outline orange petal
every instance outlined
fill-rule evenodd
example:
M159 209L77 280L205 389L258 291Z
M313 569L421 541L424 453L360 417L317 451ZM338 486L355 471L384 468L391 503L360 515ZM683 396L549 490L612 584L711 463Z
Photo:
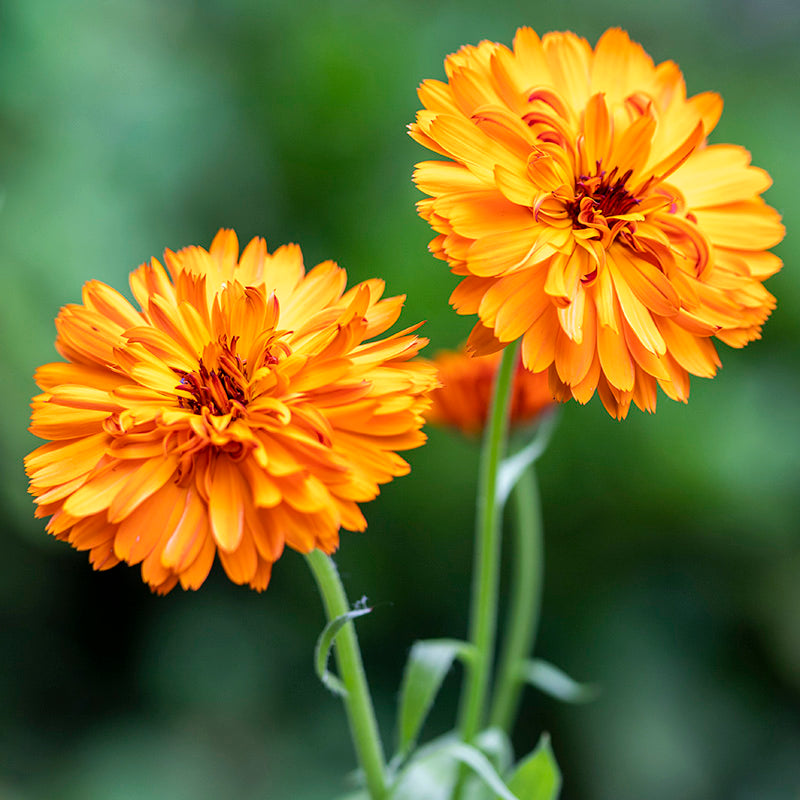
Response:
M634 363L622 333L598 322L597 339L598 354L601 367L609 382L617 389L623 391L631 391L634 385L635 373Z
M215 460L209 492L208 509L212 534L219 548L228 552L235 550L241 542L244 528L244 504L250 501L249 490L244 481L238 465L230 460L227 456L220 454Z
M526 270L506 276L497 281L485 295L480 308L480 317L494 327L494 335L502 342L515 341L551 306L550 298L543 292L544 269Z
M661 354L665 352L666 346L648 308L635 295L615 260L609 251L607 259L607 263L622 312L629 324L632 331L647 350L654 354Z
M76 517L84 517L106 509L112 502L114 498L136 469L136 465L122 462L115 464L87 481L65 500L63 507L66 513Z
M604 95L600 93L592 96L587 105L584 116L584 143L586 162L585 167L589 174L593 174L599 164L607 163L609 156L609 148L612 140L613 124L609 114Z
M469 251L469 270L475 275L481 277L498 276L526 266L534 254L537 247L537 226L509 230L505 233L485 236L472 244Z
M498 191L493 188L470 192L444 195L436 200L434 206L436 213L446 217L455 232L464 237L476 239L487 236L503 235L507 232L530 228L533 224L533 213L530 208L525 208L510 201Z
M784 238L785 230L780 221L780 214L759 198L748 201L742 201L719 206L700 208L694 211L698 226L715 246L750 251L764 250L777 244Z
M39 487L53 486L65 483L86 474L98 464L111 437L104 432L71 441L49 443L41 446L25 458L26 472Z
M208 512L205 504L199 497L193 488L189 488L184 493L179 517L169 537L165 543L161 556L161 560L164 567L180 572L195 560L201 552L208 534Z
M668 351L678 364L689 372L697 376L709 378L714 376L721 363L712 342L708 337L697 337L669 319L661 319L658 324L667 345Z
M588 77L592 55L592 51L587 41L570 32L563 33L548 33L543 37L542 42L554 85L572 108L581 108L585 106L589 93Z
M228 552L223 549L219 549L219 558L228 576L233 582L241 585L248 582L254 577L258 564L258 555L252 537L248 530L242 537L239 545L235 550Z
M766 191L772 183L770 176L763 170L750 166L750 153L740 146L721 144L706 147L696 151L674 174L670 180L680 189L689 208L694 208L717 205L722 197L726 203L745 201Z
M197 589L204 582L208 575L212 566L217 550L214 543L214 539L211 535L207 535L204 540L202 549L193 562L182 570L179 577L181 585L184 589Z
M539 37L531 27L520 27L516 33L513 44L514 57L519 69L520 79L526 81L525 85L530 87L530 82L535 76L538 83L542 85L553 85L547 58Z
M160 489L174 475L179 459L174 455L170 455L148 459L133 472L111 502L108 512L108 518L111 523L118 523L127 516L145 500Z
M580 384L586 377L592 365L596 350L595 334L596 330L596 321L593 304L583 304L583 319L579 322L574 322L572 327L580 327L582 331L581 341L572 340L562 327L558 333L555 350L555 364L559 379L569 386Z
M545 312L531 327L523 336L521 350L522 358L525 368L533 372L541 372L552 364L555 357L556 339L560 330L557 314L554 308Z
M631 289L638 299L653 313L662 316L672 316L679 310L681 303L677 292L664 273L645 260L626 248L614 248L614 255L615 263L623 279Z

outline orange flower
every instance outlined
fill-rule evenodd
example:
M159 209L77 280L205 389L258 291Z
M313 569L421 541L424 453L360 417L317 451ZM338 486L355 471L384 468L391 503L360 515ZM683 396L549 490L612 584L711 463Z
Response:
M761 283L781 267L780 259L765 250L782 240L784 231L777 213L758 196L772 183L766 171L750 166L750 153L738 146L705 144L721 113L722 101L714 92L687 98L682 74L672 61L656 65L621 29L608 30L594 48L573 33L550 33L541 40L530 28L519 29L512 50L490 41L464 48L444 61L448 82L425 80L418 91L424 107L409 131L415 140L451 160L418 163L414 181L430 198L419 202L419 212L439 234L430 247L462 280L450 298L458 313L479 315L467 346L484 354L522 337L522 359L531 372L548 371L554 396L586 403L597 390L609 414L624 418L631 403L653 412L657 385L672 399L687 401L690 374L711 378L720 364L712 337L737 348L756 338L776 301Z
M431 393L433 404L427 415L428 421L433 424L450 425L467 434L476 434L482 431L487 419L491 402L495 378L500 362L500 354L496 353L483 357L472 357L462 351L442 351L435 356L434 363L438 368L441 387ZM535 419L553 400L545 373L533 373L523 368L522 363L518 361L511 393L509 416L511 427L520 426Z
M262 591L285 544L303 553L318 548L329 554L339 546L339 527L362 531L367 525L356 503L374 499L379 485L408 472L408 464L394 452L423 444L421 412L430 404L426 394L437 383L432 365L410 360L426 342L408 330L369 343L397 320L404 297L381 299L384 282L371 279L345 292L346 273L330 260L305 273L299 247L288 244L269 256L263 239L253 239L239 258L238 240L232 231L219 231L208 252L198 246L164 254L168 273L156 259L132 272L130 285L141 311L108 286L93 280L83 288L83 305L67 305L57 317L57 348L67 362L42 365L35 377L43 393L34 397L31 432L50 441L27 456L26 467L41 517L52 515L47 530L81 550L88 550L95 569L106 569L122 561L141 565L143 581L162 594L179 582L186 589L202 585L217 554L230 579Z

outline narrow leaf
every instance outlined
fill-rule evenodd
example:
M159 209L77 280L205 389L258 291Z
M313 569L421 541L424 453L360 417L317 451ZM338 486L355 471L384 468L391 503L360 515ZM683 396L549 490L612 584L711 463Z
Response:
M513 749L508 736L500 727L490 727L479 733L474 740L474 745L489 758L491 762L501 774L505 774L513 762Z
M464 662L472 658L473 648L466 642L447 639L417 641L411 649L406 665L400 692L399 708L397 757L402 758L409 752L415 743L443 681L457 657Z
M599 689L596 685L579 683L557 667L544 660L536 659L524 661L520 670L522 678L528 683L548 695L562 701L570 703L585 703L594 700L599 693Z
M551 749L549 735L543 733L535 750L519 763L508 781L508 787L515 795L526 800L557 800L561 785L561 773Z
M500 465L497 478L497 501L500 506L504 505L517 482L522 474L529 465L533 463L545 452L558 420L558 410L543 414L533 439L528 445L503 460Z
M485 797L494 798L499 791L504 800L517 800L504 786L500 772L493 762L504 763L511 758L505 751L510 745L503 731L490 729L479 734L476 738L476 746L464 744L451 732L440 737L416 750L393 782L389 795L389 800L451 800L459 775L459 763L467 764L475 774L463 785L463 798ZM479 787L484 790L488 789L489 795L476 791Z
M448 733L417 749L391 784L389 800L452 800L454 788L457 781L459 769L458 763L448 755L447 750L456 740L452 733Z
M370 613L372 609L365 607L358 607L331 620L325 627L317 640L314 657L316 673L323 684L333 693L344 697L347 693L343 683L339 678L329 671L327 666L333 644L338 634L347 623L352 620Z
M487 757L476 748L461 742L456 742L449 747L447 751L453 757L467 766L502 800L520 800L520 798L507 787L498 773Z
M495 727L482 730L470 743L483 754L484 754L500 776L508 775L513 763L513 750L509 738L502 729ZM461 800L494 800L496 794L476 773L470 773L463 785Z

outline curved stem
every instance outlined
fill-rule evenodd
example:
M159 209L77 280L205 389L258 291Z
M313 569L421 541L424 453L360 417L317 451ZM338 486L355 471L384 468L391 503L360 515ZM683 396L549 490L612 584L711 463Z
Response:
M497 500L497 473L506 445L508 426L508 408L517 355L517 344L506 346L497 375L489 421L485 431L481 456L477 503L477 520L470 620L470 640L475 648L475 658L470 667L461 700L459 729L463 740L469 742L482 727L491 674L496 632L501 534L500 528L501 507Z
M522 473L513 491L515 519L515 547L512 560L511 598L508 610L507 626L498 668L498 676L489 723L509 733L515 720L523 685L519 672L520 664L531 654L538 626L543 580L543 530L540 501L534 464L530 464Z
M339 632L335 642L335 653L340 678L343 682L347 692L344 698L351 733L359 763L364 772L369 793L372 800L382 800L386 794L386 772L385 759L373 706L367 683L353 622L349 620ZM349 612L351 608L343 587L335 564L331 558L317 549L305 555L320 592L329 621Z

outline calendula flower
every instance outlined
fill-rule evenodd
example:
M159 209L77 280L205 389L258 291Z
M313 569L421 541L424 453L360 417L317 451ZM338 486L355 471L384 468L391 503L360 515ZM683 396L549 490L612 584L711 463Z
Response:
M254 238L241 254L233 231L220 231L208 251L197 246L165 254L166 269L155 259L131 273L130 286L141 311L106 284L91 280L83 289L83 304L65 306L58 316L56 347L67 362L44 364L35 375L42 393L33 398L32 433L50 441L27 456L26 466L39 517L51 516L46 529L81 550L88 550L95 569L106 569L122 561L141 565L142 579L161 594L179 582L185 588L198 588L206 578L217 554L230 579L262 591L285 544L303 553L318 548L329 554L338 547L340 527L361 531L367 526L357 504L375 498L379 486L410 469L396 452L423 444L421 412L429 405L426 393L437 384L433 366L412 359L426 342L410 329L374 341L398 319L404 297L382 298L384 282L370 279L345 292L346 273L330 260L305 273L300 248L289 244L270 255L263 240Z
M479 434L484 428L489 412L496 374L501 360L499 353L472 357L462 349L458 351L444 351L437 353L434 363L438 369L441 387L431 393L432 405L427 415L428 421L433 424L453 426L466 434ZM523 368L522 363L518 361L512 385L509 410L509 420L511 427L519 427L533 421L543 410L554 402L549 386L546 373L533 373Z
M620 29L607 30L594 48L573 33L550 33L541 39L529 28L519 29L511 49L489 41L463 48L445 60L447 82L426 80L418 90L424 108L409 129L413 139L451 160L418 163L414 181L429 197L418 204L420 214L439 234L430 247L462 279L450 298L458 313L479 315L468 344L476 353L487 353L521 337L522 360L529 371L547 371L555 397L587 402L596 390L610 414L624 418L631 402L651 412L656 407L656 384L672 399L687 401L690 374L711 378L720 364L713 338L737 348L756 338L776 301L761 283L781 267L779 258L767 251L784 237L779 215L758 196L771 185L768 173L750 165L750 154L740 146L706 144L722 110L721 97L709 91L687 99L683 76L673 61L657 64Z

